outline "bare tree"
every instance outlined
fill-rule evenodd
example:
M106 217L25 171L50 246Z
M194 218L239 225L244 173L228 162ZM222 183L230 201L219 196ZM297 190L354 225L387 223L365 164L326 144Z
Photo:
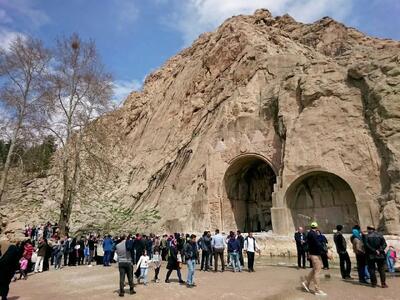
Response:
M47 68L50 58L49 50L45 49L41 41L31 38L23 39L19 37L13 41L8 49L0 48L0 82L2 85L0 88L0 108L3 114L8 118L7 129L10 134L10 146L4 166L0 183L0 202L4 194L5 190L12 157L15 149L16 143L22 133L33 123L40 123L44 120L48 104L46 96L47 92L45 76L49 68Z
M58 139L62 147L60 151L61 158L61 170L63 185L63 192L60 207L60 215L59 224L61 233L65 234L69 224L72 208L78 189L81 164L81 154L85 147L81 146L85 139L85 134L89 132L86 128L92 121L111 107L112 85L111 75L104 71L104 68L97 53L94 41L83 41L76 33L70 37L58 40L53 54L54 60L51 79L53 108L47 127Z

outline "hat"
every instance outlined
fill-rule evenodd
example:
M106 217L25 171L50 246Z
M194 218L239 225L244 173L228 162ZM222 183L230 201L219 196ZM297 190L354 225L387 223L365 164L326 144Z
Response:
M371 225L369 225L368 227L367 225L367 230L375 230L375 227Z
M313 222L310 224L311 228L317 228L318 227L318 223L317 222Z

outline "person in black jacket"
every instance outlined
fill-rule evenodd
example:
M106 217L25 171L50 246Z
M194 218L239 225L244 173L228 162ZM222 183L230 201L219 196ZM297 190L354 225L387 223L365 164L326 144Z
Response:
M240 264L242 268L244 267L243 250L244 246L244 242L245 240L243 236L242 235L240 230L237 230L237 238L240 244L239 259Z
M315 222L311 222L311 230L308 232L306 240L307 240L309 256L312 263L312 269L308 276L306 276L306 281L302 281L302 286L306 292L310 292L310 285L312 281L314 282L315 290L314 294L321 296L326 296L326 293L319 289L319 274L322 268L322 263L321 254L323 250L320 240L316 231L319 225Z
M385 266L385 249L387 246L386 242L384 238L380 233L376 232L374 226L367 226L368 233L365 237L365 247L367 259L368 270L370 274L371 282L372 287L376 287L377 283L377 279L376 276L375 271L376 265L380 274L381 286L383 288L387 288L384 266Z
M306 260L306 236L305 236L303 227L298 227L298 229L294 236L294 237L296 244L297 252L297 256L298 268L306 268L305 264Z
M200 270L207 271L209 270L209 257L211 250L211 239L208 235L208 231L204 231L203 236L199 239L198 244L198 248L201 249L202 253L201 262L201 266Z
M173 239L170 246L169 247L168 252L167 265L168 273L167 271L165 282L169 284L169 278L173 270L176 270L180 285L181 284L185 283L182 279L180 269L180 263L182 263L178 261L178 254L177 243L176 239Z
M0 293L1 299L6 300L9 290L9 286L12 279L16 271L19 267L19 263L20 255L18 248L14 245L10 245L6 252L0 258Z
M136 234L136 239L135 237L133 248L134 246L135 254L135 264L137 264L142 254L146 247L145 241L143 237L139 234Z
M351 271L351 263L350 258L347 251L347 244L345 239L343 236L341 230L342 232L343 226L341 225L337 225L336 227L337 231L334 235L334 240L336 247L338 255L339 253L340 265L341 275L343 279L351 279L350 273Z

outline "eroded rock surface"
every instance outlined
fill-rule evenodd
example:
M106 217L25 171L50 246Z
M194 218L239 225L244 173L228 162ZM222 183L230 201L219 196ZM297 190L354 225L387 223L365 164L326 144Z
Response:
M233 17L224 22L215 32L203 34L189 47L167 61L163 67L149 75L141 92L133 92L118 110L98 120L95 125L107 132L107 139L90 150L99 158L94 164L87 164L83 167L78 198L73 210L72 230L101 228L105 231L117 231L121 228L151 231L199 231L219 227L226 231L237 228L234 201L228 197L225 174L230 167L245 157L254 155L266 161L276 174L272 200L272 227L279 225L279 233L290 232L298 225L296 205L304 208L304 204L289 205L291 192L304 174L315 171L332 173L346 181L354 195L353 209L357 206L360 224L375 223L394 235L400 233L399 217L400 201L400 42L372 38L327 17L312 24L302 24L287 15L273 18L267 10L258 10L254 15ZM8 218L28 223L56 218L61 181L57 176L51 175L28 182L11 182L1 210ZM332 224L337 221L332 214L322 216L313 207L303 222L313 218ZM317 187L325 191L293 198L314 201L313 194L333 193L322 186ZM253 194L246 199L259 199L260 189L252 188ZM271 218L266 212L263 226L267 228ZM258 207L262 212L269 204L258 201ZM344 219L347 227L355 220Z

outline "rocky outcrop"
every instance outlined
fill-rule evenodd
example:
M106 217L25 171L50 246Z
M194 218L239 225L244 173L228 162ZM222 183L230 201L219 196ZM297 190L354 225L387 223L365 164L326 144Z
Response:
M238 162L245 173L247 162L266 161L277 176L273 184L272 210L279 219L291 220L286 211L297 209L290 206L291 184L307 172L318 170L338 175L348 183L354 193L354 204L362 224L377 221L389 233L400 233L399 216L400 197L399 84L399 42L368 37L329 18L324 18L312 24L302 24L287 15L273 18L267 10L257 10L254 15L233 17L224 22L215 32L203 34L189 47L167 61L164 66L147 77L142 91L130 94L120 109L97 120L95 125L106 131L106 140L89 148L96 160L83 166L79 192L73 211L72 230L99 228L109 232L124 229L154 231L201 231L215 227L236 229L237 224L234 205L241 199L230 199L224 173ZM59 195L60 180L55 174L28 183L11 183L1 210L10 218L28 223L56 218ZM254 194L249 199L258 199L261 194L272 189L271 185L264 188L252 188ZM303 197L313 197L324 192L313 191ZM336 202L336 212L345 209Z

